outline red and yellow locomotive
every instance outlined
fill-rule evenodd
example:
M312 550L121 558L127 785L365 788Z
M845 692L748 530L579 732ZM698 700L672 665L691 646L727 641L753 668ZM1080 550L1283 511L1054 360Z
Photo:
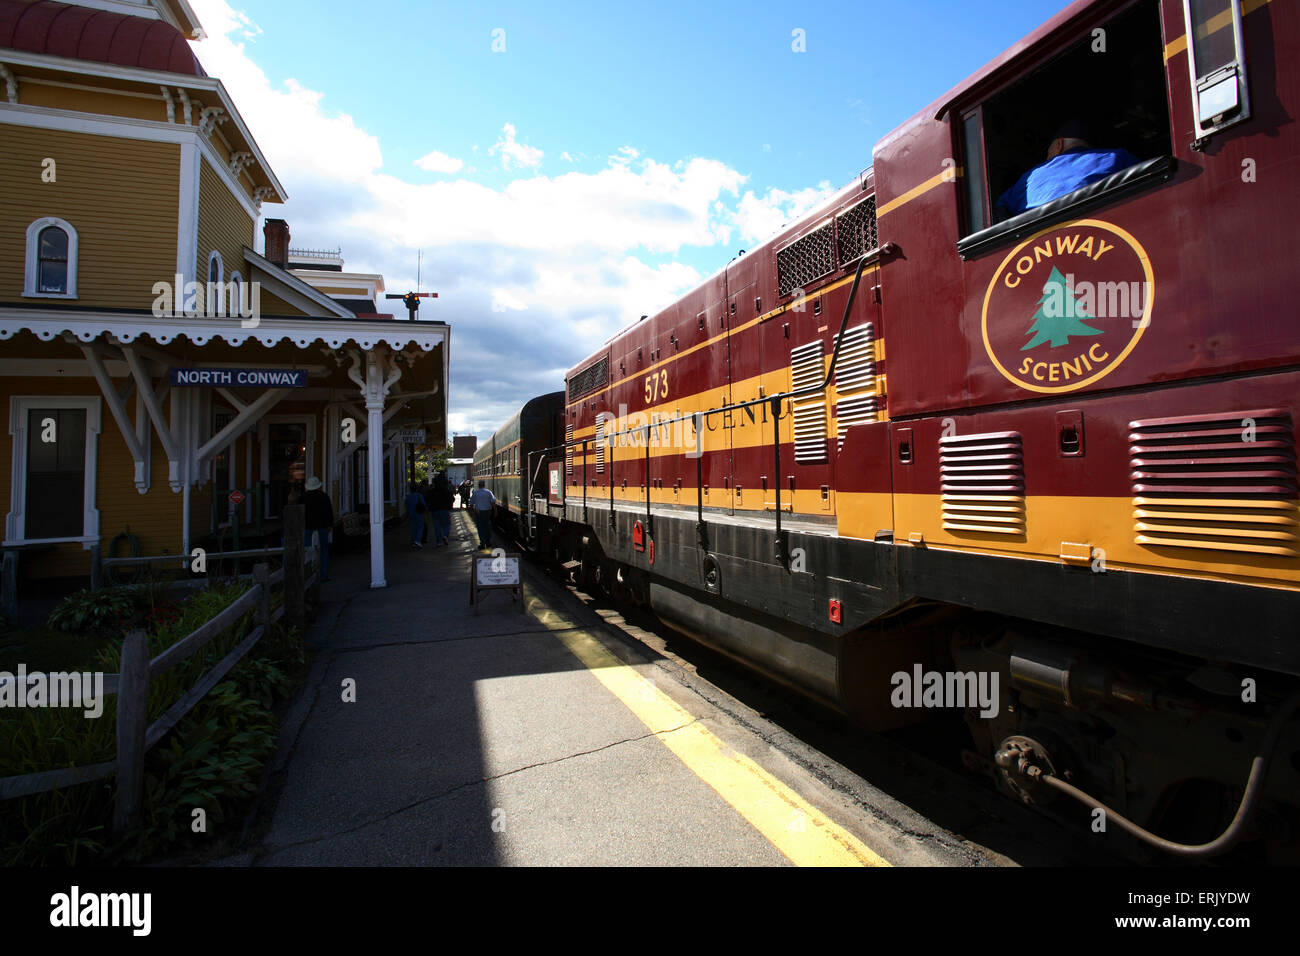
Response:
M563 403L565 450L526 449L518 470L533 477L525 511L535 540L704 641L878 729L930 716L923 694L899 693L900 675L961 690L966 676L995 676L996 707L965 706L979 764L1017 798L1044 804L1069 780L1113 812L1192 845L1212 839L1234 818L1254 756L1273 765L1246 804L1251 820L1202 853L1218 851L1248 831L1294 854L1300 736L1283 723L1300 670L1300 523L1293 424L1300 384L1295 224L1300 221L1300 8L1278 0L1080 0L876 144L870 168L816 211L730 264L671 306L629 327L569 372ZM1129 160L1020 212L999 201L1043 156L1063 123Z

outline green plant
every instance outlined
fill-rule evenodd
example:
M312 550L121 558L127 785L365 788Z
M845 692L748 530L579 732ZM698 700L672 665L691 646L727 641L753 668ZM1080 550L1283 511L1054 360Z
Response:
M49 628L66 632L87 632L105 636L119 634L132 622L135 612L135 602L129 590L122 588L111 588L94 592L83 590L67 596L52 611L47 621Z

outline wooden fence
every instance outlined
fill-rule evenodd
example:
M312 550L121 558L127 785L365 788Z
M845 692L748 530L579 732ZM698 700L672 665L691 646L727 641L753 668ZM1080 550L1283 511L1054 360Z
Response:
M0 801L44 792L117 775L113 826L117 832L137 825L142 807L145 755L251 650L275 622L287 616L291 623L305 624L306 593L319 587L319 569L306 567L307 552L300 532L294 540L286 537L285 566L272 574L264 561L253 569L253 587L218 615L150 660L147 635L140 628L127 633L123 643L120 673L105 675L103 694L117 696L116 760L101 763L0 778ZM255 627L245 638L153 723L148 725L148 697L150 681L195 655L251 609L255 612ZM272 610L271 587L284 583L284 602Z

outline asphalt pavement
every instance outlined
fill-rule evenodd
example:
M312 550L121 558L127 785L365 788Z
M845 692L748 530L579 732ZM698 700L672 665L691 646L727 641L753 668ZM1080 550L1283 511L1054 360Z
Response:
M469 603L469 569L476 539L467 513L455 510L449 547L410 549L404 523L387 532L386 589L369 589L368 554L337 555L307 640L315 655L309 677L285 716L250 841L225 866L445 865L751 865L901 863L944 864L980 862L947 839L914 839L920 820L897 826L898 813L874 815L791 759L745 721L673 676L652 651L616 634L550 580L525 573L522 607L505 592L488 593L476 608Z

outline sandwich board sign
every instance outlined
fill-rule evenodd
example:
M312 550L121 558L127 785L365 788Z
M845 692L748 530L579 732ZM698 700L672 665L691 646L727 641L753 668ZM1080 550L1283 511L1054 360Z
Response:
M519 611L523 611L519 553L508 553L500 548L496 548L489 554L475 553L472 558L470 603L476 607L481 601L481 593L490 590L504 590L510 592L512 602L518 599Z

